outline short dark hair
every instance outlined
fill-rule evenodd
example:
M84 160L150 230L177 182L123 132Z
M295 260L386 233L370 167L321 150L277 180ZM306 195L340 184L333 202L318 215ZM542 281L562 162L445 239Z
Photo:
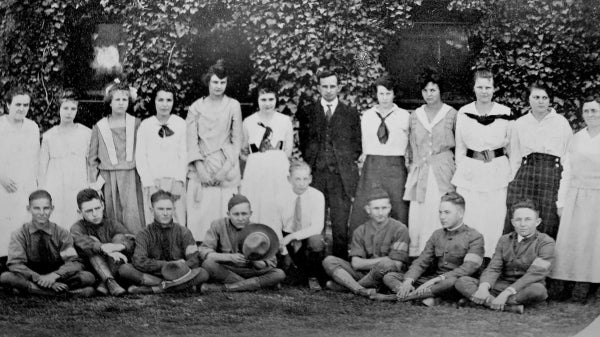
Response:
M548 86L544 85L542 82L538 81L531 83L528 87L528 96L530 96L533 90L541 90L545 91L551 101L553 97L552 93L548 88Z
M317 73L317 80L319 83L321 79L333 76L337 77L336 78L336 82L337 80L339 85L339 80L338 76L334 71L327 69L328 70L324 70Z
M81 205L85 202L87 202L96 199L102 201L102 199L99 194L96 190L90 188L86 188L78 192L77 196L76 197L77 204L79 209L81 209Z
M7 105L11 104L14 97L20 95L26 95L30 97L31 100L31 92L27 89L23 87L19 86L18 86L10 88L5 95L5 101Z
M537 206L533 200L529 199L523 199L525 200L520 200L516 202L511 205L511 217L514 216L515 211L518 209L523 208L527 208L533 210L538 216L539 218L539 210Z
M390 91L393 91L395 94L397 91L397 82L395 78L389 75L383 75L374 82L374 88L376 93L377 89L378 88L376 87L381 86Z
M49 200L52 205L52 198L49 192L45 190L40 189L30 193L28 201L30 205L32 201L39 199L45 199Z
M157 202L161 200L169 200L173 202L175 200L174 199L173 195L169 192L162 190L158 190L158 191L152 194L150 198L151 204L153 205Z
M202 83L208 87L210 80L213 75L217 76L220 79L224 79L228 77L229 77L229 73L226 67L225 66L224 61L223 59L219 59L211 66L209 68L206 73L202 75Z
M464 209L465 209L465 201L462 195L454 191L450 191L452 192L448 192L441 197L441 202L449 202Z
M302 169L306 169L310 172L308 173L312 173L312 169L311 169L310 165L303 160L299 159L300 160L294 160L290 163L289 168L289 175L291 176L294 171Z
M591 95L587 96L582 99L583 103L586 103L595 102L600 104L600 95Z
M257 87L257 96L262 94L273 93L277 97L278 90L278 86L276 81L275 80L271 78L267 78L262 81Z
M444 80L437 68L431 67L426 67L418 77L417 82L421 91L424 90L429 83L437 84L441 95L445 89L445 85Z
M173 84L172 84L168 82L159 82L154 89L151 94L150 99L150 104L148 110L153 115L157 114L156 113L156 104L155 102L158 92L162 91L170 93L174 94L173 95L173 107L175 107L176 99L176 89Z

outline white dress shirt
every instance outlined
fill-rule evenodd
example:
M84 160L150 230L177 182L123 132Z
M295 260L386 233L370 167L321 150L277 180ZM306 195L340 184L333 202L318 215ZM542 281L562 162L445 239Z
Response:
M175 133L168 137L161 138L158 134L162 125L158 119L154 116L148 118L141 122L137 134L137 140L135 157L136 163L136 168L140 177L143 187L155 186L155 180L166 177L173 178L178 181L186 182L187 166L186 123L183 119L176 115L171 115L166 125Z
M363 112L361 119L362 147L363 154L369 155L392 156L404 156L408 146L408 134L410 113L394 104L387 116L380 113L385 119L385 123L389 132L389 138L385 144L380 143L377 133L379 127L381 123L381 119L377 116L378 110L377 105Z
M339 99L337 97L332 101L326 101L326 100L322 98L320 99L320 103L323 108L324 113L327 114L328 106L331 106L332 116L335 112L335 108L336 109L339 103Z
M279 209L283 232L291 233L293 239L298 240L303 240L311 236L321 234L324 227L325 215L325 201L323 193L316 189L309 186L304 193L300 195L301 209L301 229L294 232L294 220L296 200L298 196L291 187L279 199Z

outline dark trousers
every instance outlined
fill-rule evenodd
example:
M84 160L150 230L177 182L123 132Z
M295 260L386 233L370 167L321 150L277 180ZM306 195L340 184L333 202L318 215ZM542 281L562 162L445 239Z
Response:
M93 285L95 281L95 278L92 273L85 271L80 271L60 277L57 281L66 284L69 288L69 290L73 290ZM0 283L2 286L6 286L18 289L24 291L29 291L31 282L24 276L22 274L8 271L1 274L0 277ZM48 294L59 294L61 293L49 291Z
M548 296L545 286L541 283L533 283L520 290L514 295L508 297L506 304L512 305L525 304L523 305L539 303L545 301ZM470 299L477 290L479 286L479 280L472 277L462 276L456 283L455 288L464 296ZM491 295L496 296L499 294L513 283L499 279L490 290Z
M203 262L202 267L208 272L211 282L229 284L235 283L252 278L256 278L257 282L256 281L257 288L264 288L271 287L276 285L285 279L285 274L281 269L275 268L266 268L258 270L251 267L239 267L220 263L210 258L209 258ZM258 290L256 289L246 289L249 290Z
M161 274L152 274L144 273L135 268L132 264L129 263L120 265L118 272L121 278L135 285L152 287L159 286L164 280ZM200 267L191 269L195 271L198 270L198 273L196 277L184 283L168 288L168 292L173 292L184 291L208 280L209 276L207 271Z
M324 255L325 244L322 235L315 235L301 241L302 244L299 250L295 252L292 244L290 244L286 247L289 255L297 269L297 277L300 278L302 283L306 283L308 277L316 277L323 285L326 280L326 275L322 266ZM286 275L291 276L293 273L286 270ZM284 237L290 233L283 233Z
M332 255L348 260L348 245L349 241L348 222L351 204L351 197L346 194L340 174L332 172L326 168L322 169L318 169L313 172L313 179L312 186L324 194L326 203L326 208L328 207L330 211L330 215L332 232Z
M459 295L455 289L455 284L458 278L454 277L450 277L437 283L430 288L434 296L449 299L458 299ZM404 280L404 274L397 272L389 272L383 278L383 282L392 292L397 293ZM431 274L433 275L422 276L415 280L413 284L415 288L440 275L436 274Z

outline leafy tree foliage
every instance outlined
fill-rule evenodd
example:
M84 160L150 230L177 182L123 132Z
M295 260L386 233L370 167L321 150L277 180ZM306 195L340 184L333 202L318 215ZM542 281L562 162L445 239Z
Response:
M582 126L578 114L581 98L597 92L600 88L600 32L597 28L597 24L600 20L600 7L595 1L585 0L496 0L452 0L448 8L452 10L471 12L481 17L481 21L474 26L473 37L477 39L480 46L474 66L486 66L495 70L498 89L496 96L498 100L512 106L517 112L524 113L528 110L527 86L535 81L540 81L549 88L554 97L554 107L568 118L575 128Z

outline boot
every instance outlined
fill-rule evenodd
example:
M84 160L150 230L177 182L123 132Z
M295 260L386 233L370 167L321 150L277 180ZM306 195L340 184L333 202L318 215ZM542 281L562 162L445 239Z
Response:
M333 291L340 292L348 292L351 291L347 288L343 286L332 280L328 280L326 283L326 288Z
M41 296L55 296L60 294L52 290L41 288L34 283L33 282L29 282L29 286L28 291L31 294Z
M156 286L160 285L163 281L162 279L156 276L150 274L144 273L143 273L141 281L141 285L148 286Z
M105 282L100 282L96 288L96 292L103 296L107 296L109 293L109 291L107 287Z
M405 297L400 299L401 302L405 302L414 300L418 300L430 298L434 297L434 296L430 288L428 288L423 292L419 294L415 292L414 292Z
M370 299L377 301L387 301L394 302L398 301L398 298L396 294L387 294L375 293L370 296Z
M151 287L147 286L140 286L132 285L126 291L130 294L154 294L163 292L163 290L159 287L155 286Z
M227 292L234 292L251 291L255 291L260 289L261 287L259 280L257 277L252 277L247 279L233 283L227 284L225 284L225 288Z
M200 292L202 293L215 292L222 292L226 290L225 286L221 284L209 283L204 283L200 286Z
M75 297L79 297L86 298L91 297L95 294L95 290L93 287L90 286L67 291L69 294Z
M106 287L111 295L116 297L124 295L127 291L122 287L120 286L114 278L110 278L106 280Z

